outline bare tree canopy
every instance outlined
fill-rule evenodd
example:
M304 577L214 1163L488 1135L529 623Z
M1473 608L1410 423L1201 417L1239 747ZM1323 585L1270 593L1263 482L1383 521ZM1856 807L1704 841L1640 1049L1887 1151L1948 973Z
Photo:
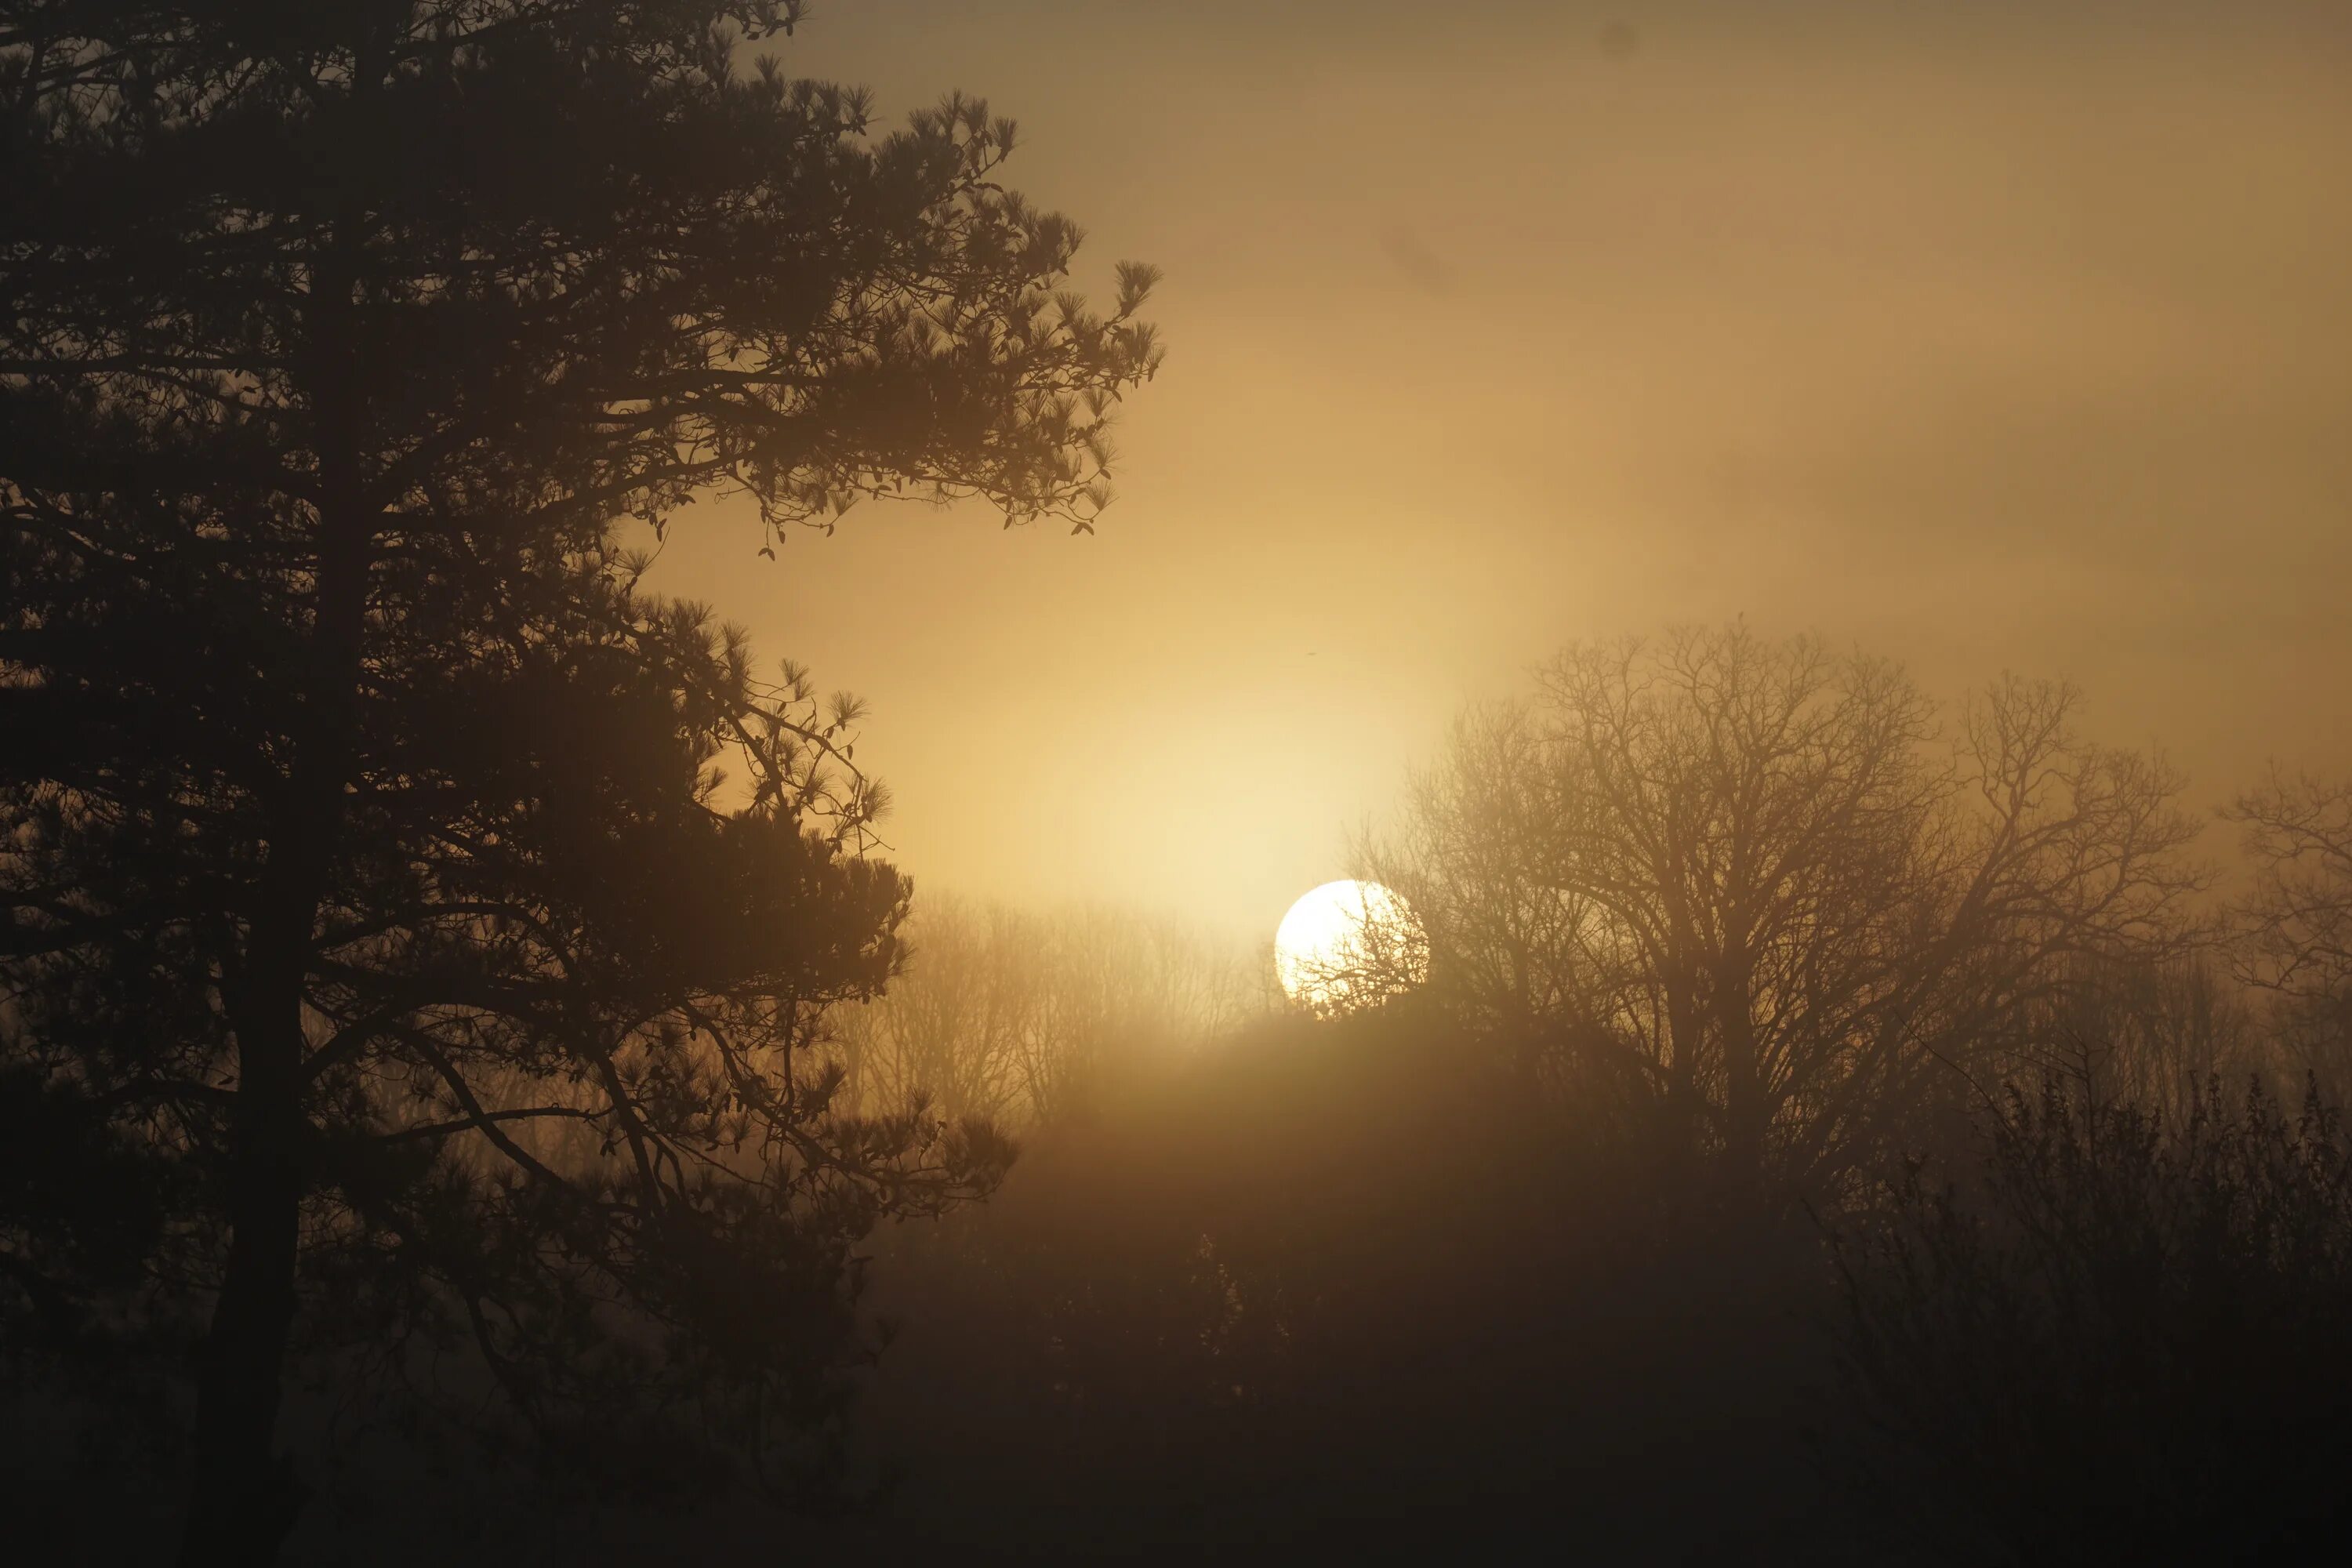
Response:
M2274 772L2263 784L2241 796L2225 815L2242 828L2243 847L2255 870L2252 886L2235 909L2239 975L2273 1001L2281 1038L2301 1061L2339 1092L2352 1080L2352 784Z
M1927 698L1894 666L1801 640L1775 644L1738 626L1568 651L1540 672L1535 698L1465 715L1443 759L1419 780L1400 831L1368 848L1370 871L1410 898L1431 933L1433 984L1448 1004L1506 1040L1555 1089L1640 1109L1675 1146L1718 1153L1737 1181L1763 1169L1800 1181L1840 1169L1884 1124L1933 1089L1932 1066L1998 1068L2030 1012L2087 961L2169 951L2186 939L2201 870L2180 858L2196 825L2173 805L2179 782L2157 758L2091 745L2074 731L2072 689L2011 678L1978 695L1948 734Z
M1235 956L1162 921L1098 907L1041 915L931 896L908 922L908 970L887 993L835 1011L828 1021L855 1103L877 1112L933 1108L950 1118L981 1115L1018 1129L1048 1124L1082 1112L1123 1075L1219 1037L1248 1016L1250 995Z

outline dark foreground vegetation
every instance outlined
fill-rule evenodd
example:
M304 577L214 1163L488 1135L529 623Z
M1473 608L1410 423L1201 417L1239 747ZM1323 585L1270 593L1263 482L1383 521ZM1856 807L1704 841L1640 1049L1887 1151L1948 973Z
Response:
M1126 1542L1444 1552L1568 1540L1608 1561L2074 1562L2102 1557L2302 1561L2344 1522L2327 1472L2352 1436L2341 1334L2352 1272L2352 1142L2339 1121L2347 977L2335 938L2352 883L2346 791L2273 778L2231 809L2245 829L2236 902L2211 899L2160 764L2081 741L2063 689L2007 683L1946 725L1889 669L1730 630L1571 654L1526 706L1471 715L1365 863L1416 897L1427 926L1426 970L1412 986L1374 968L1332 1016L1274 1016L1187 1053L1147 1047L1112 1060L1005 1005L1064 987L1048 965L992 986L968 915L929 984L964 998L965 1084L998 1081L992 1064L1092 1053L1096 1092L1044 1107L1012 1092L994 1110L1024 1128L1023 1162L990 1205L878 1237L873 1306L906 1323L863 1404L864 1462L906 1467L871 1539L1039 1543L1098 1553ZM861 1020L836 1048L887 1053L895 1031ZM1764 1112L1742 1132L1734 1075L1752 1069ZM983 1050L983 1016L1028 1047Z
M72 1561L519 1563L912 1555L1486 1554L1507 1543L1602 1561L2295 1560L2339 1526L2334 1474L2351 1437L2352 1149L2335 1110L2352 1070L2352 791L2275 777L2238 801L2246 872L2225 902L2162 760L2084 739L2070 689L2011 679L1948 710L1885 663L1727 627L1564 653L1524 703L1470 713L1362 862L1419 915L1297 1007L1245 964L1138 921L918 906L866 832L882 802L852 757L856 714L694 607L646 593L636 552L699 494L748 501L774 542L868 495L964 496L1087 528L1104 501L1109 413L1159 363L1134 266L1102 315L1065 289L1076 235L996 184L1012 129L961 100L877 139L857 95L801 84L738 53L798 19L790 2L0 5L0 1332L12 1530Z

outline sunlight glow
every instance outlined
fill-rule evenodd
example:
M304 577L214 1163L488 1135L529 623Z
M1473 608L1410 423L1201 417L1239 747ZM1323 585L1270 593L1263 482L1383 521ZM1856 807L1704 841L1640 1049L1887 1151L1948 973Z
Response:
M1379 883L1343 879L1322 884L1298 899L1286 914L1276 934L1276 972L1287 996L1318 1013L1344 1012L1383 1000L1420 984L1426 975L1428 943L1420 923L1402 897Z

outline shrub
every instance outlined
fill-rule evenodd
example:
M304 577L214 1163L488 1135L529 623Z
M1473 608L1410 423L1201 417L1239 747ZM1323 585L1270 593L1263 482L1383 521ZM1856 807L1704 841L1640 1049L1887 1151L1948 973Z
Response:
M2100 1102L2057 1077L2032 1091L2011 1087L1985 1111L1980 1167L1946 1179L1915 1158L1892 1175L1867 1211L1832 1227L1843 1302L1842 1337L1848 1384L1880 1432L1894 1438L1871 1471L1890 1501L1927 1512L1945 1539L2016 1562L2298 1556L2339 1510L2339 1459L2352 1433L2352 1142L2314 1085L2294 1115L2256 1080L2236 1100L2212 1077L2176 1116L2130 1101Z

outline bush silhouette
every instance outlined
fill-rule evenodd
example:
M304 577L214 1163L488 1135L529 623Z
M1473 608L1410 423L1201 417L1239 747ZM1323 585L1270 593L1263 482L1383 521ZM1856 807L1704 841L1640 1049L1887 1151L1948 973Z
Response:
M1981 1163L1941 1181L1915 1160L1886 1184L1876 1208L1833 1227L1843 1295L1843 1344L1851 1382L1878 1428L1898 1440L1902 1458L1878 1470L1893 1501L1927 1511L1936 1536L1973 1538L2014 1562L2246 1560L2265 1552L2293 1562L2315 1550L2342 1514L2339 1463L2352 1435L2352 1363L2343 1339L2352 1314L2352 1139L2314 1090L2292 1115L2258 1081L2232 1098L2211 1078L2180 1115L2086 1097L2076 1083L2053 1076L2035 1089L2011 1088L1985 1112Z

